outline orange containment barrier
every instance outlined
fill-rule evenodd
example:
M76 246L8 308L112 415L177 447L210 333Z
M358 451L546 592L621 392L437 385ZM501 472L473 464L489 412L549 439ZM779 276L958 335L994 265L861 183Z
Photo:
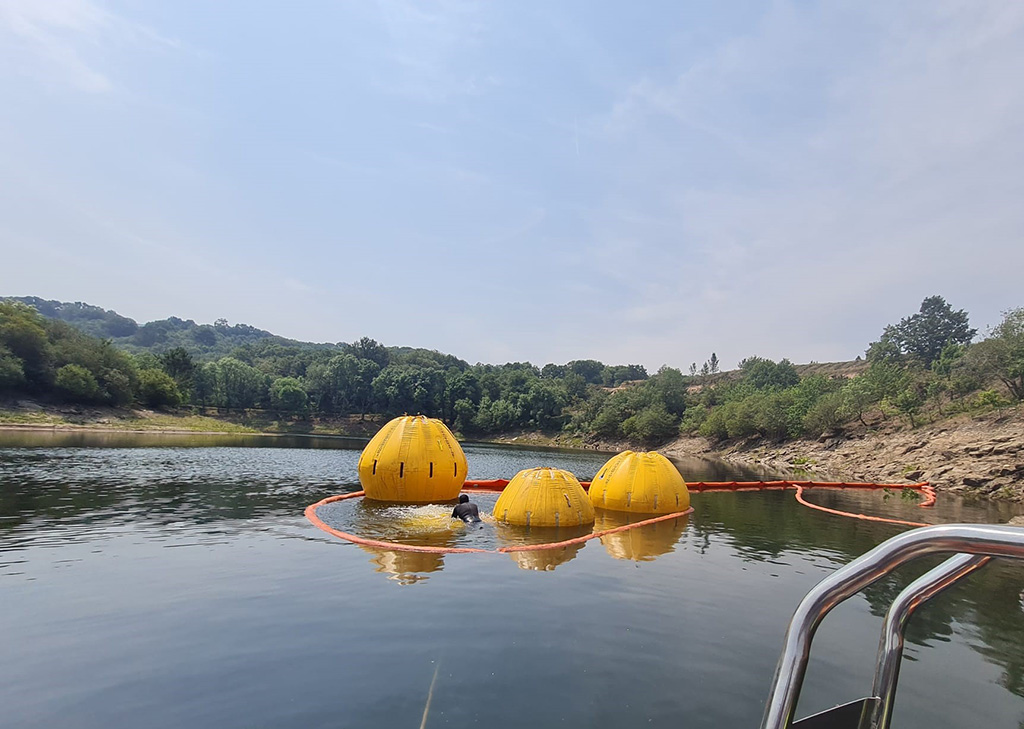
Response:
M306 507L305 516L316 527L329 534L355 544L397 551L446 554L451 553L510 553L560 549L612 534L659 522L678 518L693 512L693 508L652 518L558 542L501 547L494 550L464 547L419 546L366 538L336 529L323 522L317 515L317 509L326 504L343 500L364 497L363 490L328 497ZM769 481L731 482L691 482L686 484L690 491L707 492L781 490L795 489L797 501L807 507L834 515L911 527L928 526L928 524L847 512L814 504L804 499L804 491L813 489L898 490L910 489L921 492L925 497L918 507L932 507L936 500L935 490L926 482L911 484L885 484L853 482ZM509 484L506 479L466 480L462 491L500 493ZM580 482L588 490L591 482Z

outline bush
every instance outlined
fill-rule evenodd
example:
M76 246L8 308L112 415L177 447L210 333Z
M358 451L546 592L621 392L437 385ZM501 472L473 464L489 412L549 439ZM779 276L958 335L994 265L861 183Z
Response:
M698 432L700 428L707 419L709 411L704 405L698 404L687 409L681 421L679 430L683 433L693 433Z
M658 404L646 408L622 422L621 431L626 437L640 442L646 445L654 445L664 442L678 433L678 421L662 405Z
M803 424L805 432L811 435L819 435L824 432L831 430L841 425L847 418L848 413L846 409L846 394L840 391L825 394L809 409L803 419Z
M58 369L56 373L55 387L71 400L81 402L91 402L97 400L100 394L99 385L94 376L85 368L79 365L69 364Z
M1001 408L1012 404L1010 400L997 391L992 389L977 392L971 399L970 404L973 409L985 410Z
M711 409L704 421L700 425L698 431L700 435L715 440L724 440L729 437L728 427L726 421L725 405Z
M149 407L158 408L179 405L183 399L174 379L161 370L150 368L141 370L138 377L138 400Z

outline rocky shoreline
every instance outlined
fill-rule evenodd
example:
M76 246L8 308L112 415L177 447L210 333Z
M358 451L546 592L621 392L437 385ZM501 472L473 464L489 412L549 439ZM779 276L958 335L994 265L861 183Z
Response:
M1024 502L1024 411L1019 407L974 417L960 416L912 429L891 421L871 428L861 426L851 431L829 433L816 440L798 440L778 444L758 439L717 445L699 437L682 437L657 450L667 455L678 457L714 457L742 465L757 466L814 480L838 480L903 483L926 481L941 491Z
M927 481L941 491L1024 502L1024 405L973 416L961 415L911 429L896 418L828 433L815 440L797 440L780 443L759 439L714 443L703 437L681 437L656 449L671 457L717 458L739 465L766 469L788 478L902 483ZM368 438L379 425L373 420L324 424L294 423L287 427L268 428L266 423L254 422L244 426L221 418L163 414L140 410L95 409L67 411L20 404L11 414L18 419L0 417L0 430L81 430L130 432L283 434L342 435ZM626 443L523 431L489 439L491 443L593 450L613 453L637 446Z

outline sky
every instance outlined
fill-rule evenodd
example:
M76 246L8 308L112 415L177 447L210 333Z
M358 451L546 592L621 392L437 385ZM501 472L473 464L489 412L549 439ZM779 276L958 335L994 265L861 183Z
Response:
M980 0L601 3L585 0L473 3L393 0L289 3L169 0L0 0L0 293L97 304L142 322L169 317L248 324L294 339L337 342L370 336L386 344L440 349L472 362L598 360L685 368L716 353L726 369L750 354L800 362L852 360L891 323L915 312L925 296L941 294L983 333L1006 310L1024 304L1024 2Z

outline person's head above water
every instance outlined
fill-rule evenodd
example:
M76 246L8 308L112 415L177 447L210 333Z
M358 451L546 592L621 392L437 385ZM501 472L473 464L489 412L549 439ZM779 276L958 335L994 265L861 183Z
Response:
M469 499L468 495L462 493L459 497L459 503L466 503L470 500Z

